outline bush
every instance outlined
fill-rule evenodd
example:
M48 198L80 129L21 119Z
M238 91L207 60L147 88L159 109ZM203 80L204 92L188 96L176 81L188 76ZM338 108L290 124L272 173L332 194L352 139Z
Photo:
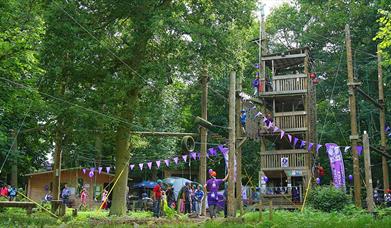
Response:
M328 212L335 211L339 211L345 208L345 207L349 202L350 198L349 197L346 193L341 190L337 189L333 187L322 187L318 186L310 191L308 197L308 203L314 208L323 211Z

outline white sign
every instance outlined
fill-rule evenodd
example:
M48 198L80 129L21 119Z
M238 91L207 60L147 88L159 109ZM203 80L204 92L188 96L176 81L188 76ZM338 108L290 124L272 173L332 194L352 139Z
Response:
M281 167L286 167L284 168L289 167L289 161L288 157L282 157L281 160Z

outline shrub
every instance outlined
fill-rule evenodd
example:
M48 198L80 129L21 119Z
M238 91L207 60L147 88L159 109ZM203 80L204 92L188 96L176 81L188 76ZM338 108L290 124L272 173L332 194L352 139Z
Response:
M314 208L325 212L338 211L342 210L349 202L349 197L346 193L341 190L331 187L326 186L322 187L318 186L310 191L308 197L308 203Z

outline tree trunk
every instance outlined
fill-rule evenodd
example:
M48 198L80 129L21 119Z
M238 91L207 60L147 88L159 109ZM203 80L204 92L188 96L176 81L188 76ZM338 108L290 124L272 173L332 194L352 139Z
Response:
M116 138L116 146L117 144L116 153L116 172L115 179L118 180L113 190L112 204L110 214L111 215L123 216L126 212L126 194L128 178L129 164L130 155L129 151L130 147L130 131L128 127L124 126L120 126L117 132Z

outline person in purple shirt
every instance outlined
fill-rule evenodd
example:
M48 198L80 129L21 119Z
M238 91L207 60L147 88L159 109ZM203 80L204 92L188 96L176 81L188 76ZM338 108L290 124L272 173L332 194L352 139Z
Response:
M216 217L216 212L218 201L218 194L219 186L227 180L228 176L228 175L223 179L216 179L216 173L217 172L214 171L210 172L210 174L211 178L209 180L208 179L204 187L207 192L207 197L209 209L209 213L211 218Z

